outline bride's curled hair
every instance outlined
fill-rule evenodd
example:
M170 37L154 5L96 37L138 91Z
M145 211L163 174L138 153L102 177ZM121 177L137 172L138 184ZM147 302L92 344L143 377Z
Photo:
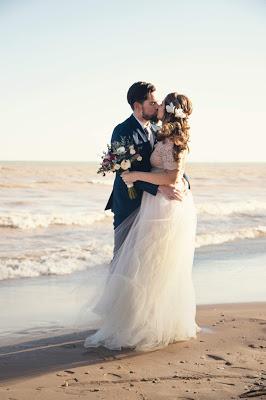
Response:
M164 116L162 120L162 127L157 136L158 141L163 141L167 137L172 140L174 144L173 151L174 159L178 162L179 154L182 150L189 149L188 144L190 138L189 131L188 117L192 112L192 104L190 100L187 96L174 92L167 95L163 102L165 109Z

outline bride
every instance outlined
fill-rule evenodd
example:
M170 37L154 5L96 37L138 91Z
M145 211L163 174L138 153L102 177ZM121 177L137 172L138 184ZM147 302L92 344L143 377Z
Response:
M84 343L84 348L102 346L111 349L131 348L137 351L146 351L158 349L178 341L185 341L195 337L201 329L195 321L196 313L195 293L192 278L192 270L194 254L197 217L192 192L188 189L183 201L168 200L161 192L154 196L144 191L140 207L116 228L118 237L131 225L125 240L115 254L110 266L110 271L102 295L92 310L101 320L99 329L87 337ZM150 159L152 167L151 172L127 171L122 174L123 182L130 183L140 180L160 185L176 184L183 188L183 175L188 152L189 131L188 118L192 111L191 102L186 96L171 92L159 107L158 117L162 122L162 127L156 136L158 140Z

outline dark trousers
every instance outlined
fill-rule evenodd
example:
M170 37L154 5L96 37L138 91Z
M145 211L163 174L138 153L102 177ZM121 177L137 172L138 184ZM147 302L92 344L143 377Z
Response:
M115 255L120 248L124 242L134 222L139 211L140 207L139 207L135 210L125 219L117 226L115 228L115 223L114 225L115 229L114 230L114 241L113 258L114 260Z

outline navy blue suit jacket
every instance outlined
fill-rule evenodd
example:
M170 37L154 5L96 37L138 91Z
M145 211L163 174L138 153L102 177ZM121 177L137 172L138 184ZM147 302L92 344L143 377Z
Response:
M145 191L155 196L157 193L159 185L152 184L147 182L139 181L133 182L138 196L134 199L129 198L127 186L122 179L119 173L116 173L112 192L105 208L105 210L111 209L114 214L114 229L137 208L140 206L143 193ZM142 157L142 161L137 161L133 163L130 169L132 171L139 171L150 172L151 168L150 157L153 150L145 132L142 127L136 119L133 114L129 118L115 127L111 139L111 144L116 141L120 142L123 137L133 142L139 153ZM156 133L153 129L154 143L156 143ZM187 180L187 177L184 175Z

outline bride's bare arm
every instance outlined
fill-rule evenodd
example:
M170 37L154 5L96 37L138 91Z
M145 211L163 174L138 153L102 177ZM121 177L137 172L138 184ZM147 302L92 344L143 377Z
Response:
M145 172L139 171L125 172L121 175L123 180L127 183L132 183L139 180L142 181L151 183L159 185L169 185L174 184L177 180L179 172L179 168L174 170L164 170L164 172Z
M126 171L122 174L122 178L125 183L133 183L136 181L142 181L158 185L162 185L164 186L171 185L175 185L177 181L181 181L183 176L187 151L185 150L180 152L179 155L178 160L174 160L172 153L169 153L169 149L167 152L162 153L162 164L163 168L161 173L157 170L156 172L130 171Z

